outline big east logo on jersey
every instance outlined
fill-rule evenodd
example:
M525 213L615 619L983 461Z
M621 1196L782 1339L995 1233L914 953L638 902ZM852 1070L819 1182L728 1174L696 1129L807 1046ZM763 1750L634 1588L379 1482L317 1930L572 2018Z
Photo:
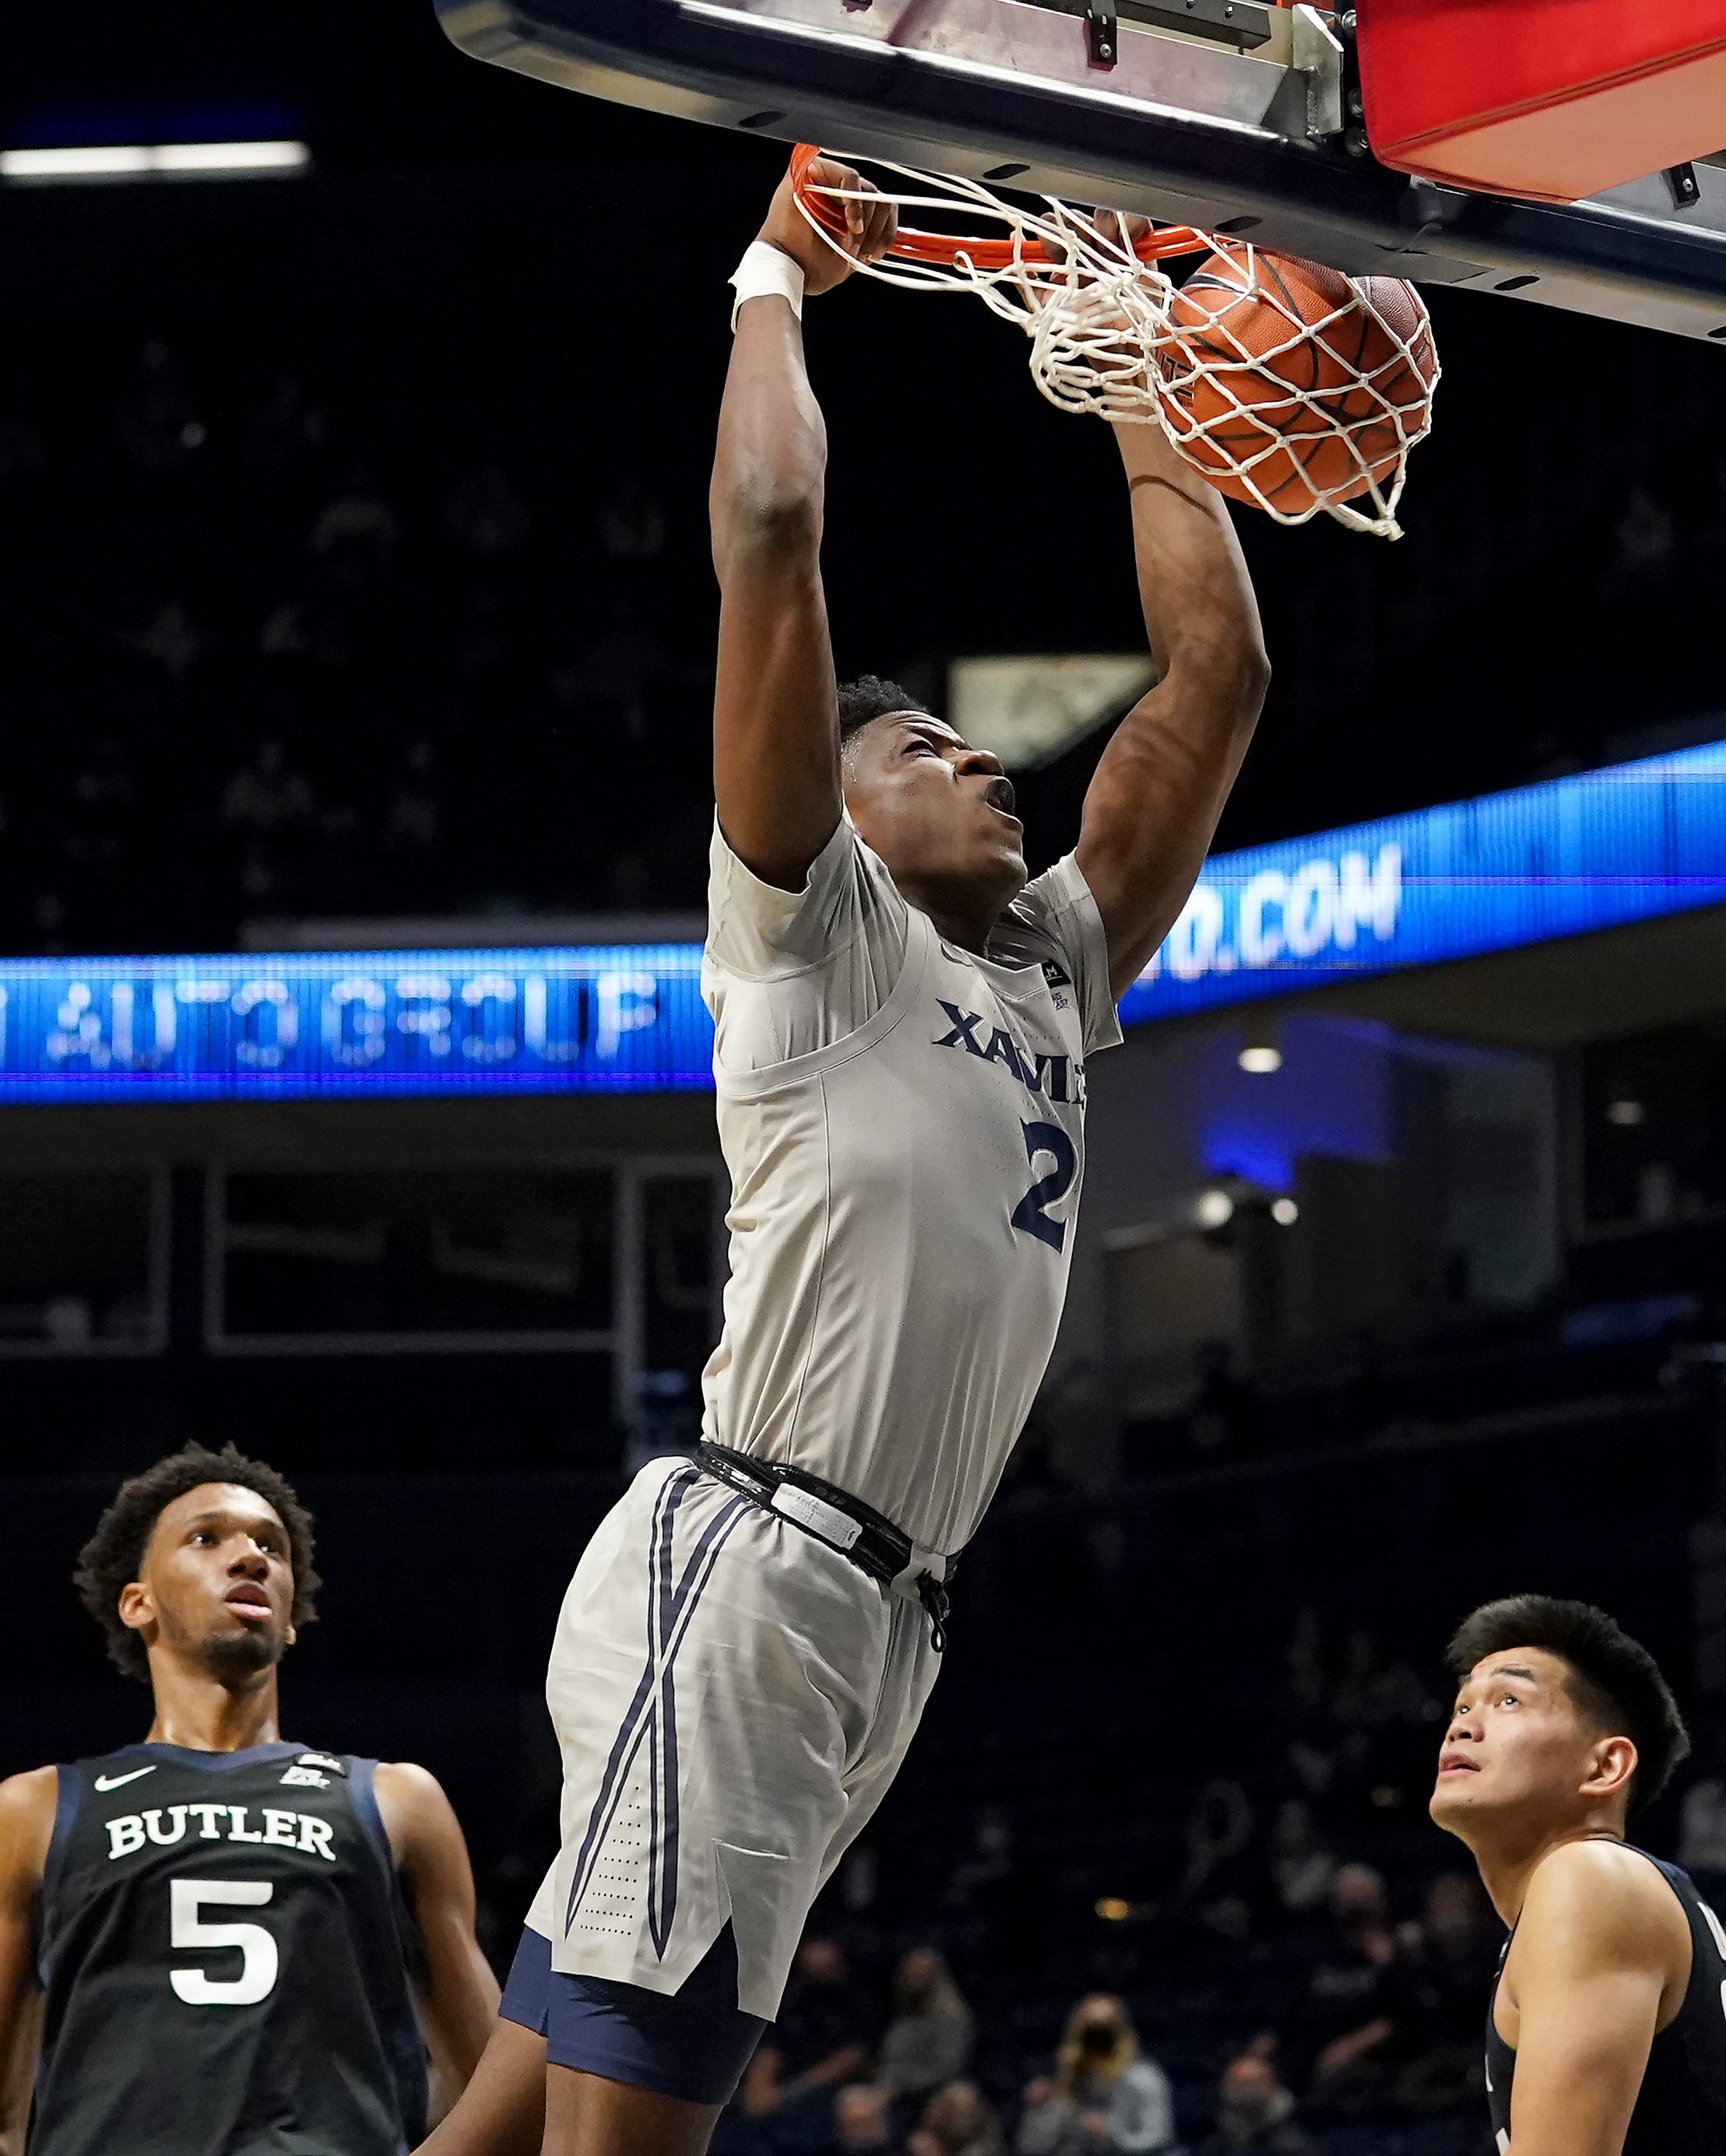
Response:
M1048 1055L1030 1051L999 1025L984 1031L986 1019L980 1014L965 1011L943 998L936 999L951 1024L951 1031L931 1043L936 1048L957 1049L985 1061L999 1063L1028 1091L1055 1102L1083 1104L1086 1097L1084 1065L1065 1053Z

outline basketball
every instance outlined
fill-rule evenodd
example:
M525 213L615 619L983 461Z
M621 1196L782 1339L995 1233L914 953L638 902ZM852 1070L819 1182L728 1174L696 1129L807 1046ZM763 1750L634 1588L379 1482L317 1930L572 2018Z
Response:
M1246 244L1222 243L1174 296L1156 385L1161 415L1181 453L1225 495L1297 518L1319 504L1349 501L1395 474L1403 449L1425 430L1438 367L1427 309L1411 284L1383 276L1354 279L1316 263L1266 253Z

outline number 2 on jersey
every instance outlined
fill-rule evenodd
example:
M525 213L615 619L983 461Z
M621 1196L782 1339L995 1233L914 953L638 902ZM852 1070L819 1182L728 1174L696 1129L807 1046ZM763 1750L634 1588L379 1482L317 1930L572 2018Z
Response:
M175 1948L238 1949L243 1958L238 1975L213 1978L200 1969L178 1968L170 1970L171 1988L182 2002L195 2005L250 2005L264 2000L274 1988L280 1969L276 1940L262 1925L248 1922L213 1923L203 1921L201 1904L259 1907L270 1902L274 1888L270 1882L175 1879L170 1881L171 1943Z
M1050 1218L1044 1209L1060 1201L1070 1189L1077 1172L1077 1153L1072 1140L1059 1124L1033 1121L1022 1125L1028 1161L1035 1173L1040 1157L1050 1159L1054 1164L1050 1172L1035 1180L1010 1215L1012 1226L1038 1239L1058 1253L1063 1250L1067 1224Z

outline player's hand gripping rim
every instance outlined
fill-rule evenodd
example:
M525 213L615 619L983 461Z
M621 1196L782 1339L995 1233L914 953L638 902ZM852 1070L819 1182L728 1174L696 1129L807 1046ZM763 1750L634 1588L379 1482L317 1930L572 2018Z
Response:
M896 206L880 198L871 183L847 165L824 157L811 163L804 177L806 186L845 190L842 199L846 229L842 243L818 232L797 203L789 171L778 187L758 238L789 256L804 273L806 295L817 296L843 283L859 263L872 264L886 254L896 233Z

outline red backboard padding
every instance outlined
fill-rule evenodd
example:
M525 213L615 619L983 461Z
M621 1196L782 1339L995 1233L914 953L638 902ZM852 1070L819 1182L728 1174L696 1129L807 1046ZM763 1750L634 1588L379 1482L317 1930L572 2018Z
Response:
M1565 202L1726 147L1726 0L1358 0L1359 46L1366 127L1374 156L1390 167L1465 187Z

